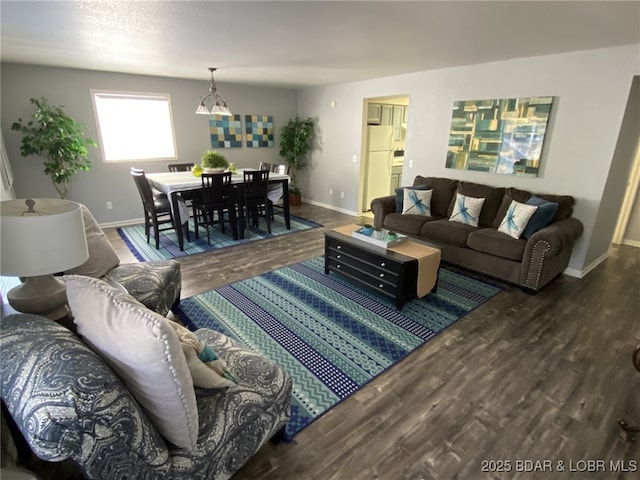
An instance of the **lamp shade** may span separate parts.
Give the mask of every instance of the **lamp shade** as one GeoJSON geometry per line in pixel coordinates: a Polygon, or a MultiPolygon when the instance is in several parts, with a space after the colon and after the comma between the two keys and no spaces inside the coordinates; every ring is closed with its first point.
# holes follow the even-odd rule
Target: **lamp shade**
{"type": "Polygon", "coordinates": [[[58,273],[80,265],[88,260],[89,256],[80,203],[57,199],[20,199],[0,202],[0,274],[7,276],[30,277],[58,273]]]}

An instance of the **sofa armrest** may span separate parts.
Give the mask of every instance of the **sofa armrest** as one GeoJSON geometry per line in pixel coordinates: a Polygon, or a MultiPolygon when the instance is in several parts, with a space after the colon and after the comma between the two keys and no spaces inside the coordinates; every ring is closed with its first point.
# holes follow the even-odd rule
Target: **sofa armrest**
{"type": "Polygon", "coordinates": [[[567,248],[572,248],[575,241],[583,233],[583,225],[577,218],[570,217],[553,223],[542,229],[536,232],[528,239],[525,256],[533,250],[534,246],[538,242],[544,242],[548,244],[549,248],[547,255],[555,255],[567,248]]]}
{"type": "Polygon", "coordinates": [[[165,317],[173,306],[179,301],[181,292],[181,270],[180,263],[175,260],[160,260],[158,261],[121,264],[109,271],[102,279],[109,281],[114,281],[123,286],[127,292],[149,309],[165,317]]]}
{"type": "Polygon", "coordinates": [[[78,464],[88,478],[119,478],[125,474],[131,478],[146,478],[150,473],[159,476],[169,471],[170,465],[166,444],[120,380],[104,362],[72,332],[48,319],[34,315],[18,314],[2,318],[0,329],[0,350],[1,396],[18,428],[36,456],[45,461],[61,461],[69,458],[78,464]]]}
{"type": "Polygon", "coordinates": [[[547,284],[567,267],[575,240],[582,234],[583,224],[577,219],[570,217],[551,224],[535,233],[528,239],[525,249],[520,277],[520,284],[530,290],[537,291],[547,284]]]}
{"type": "Polygon", "coordinates": [[[384,223],[384,217],[389,214],[395,212],[395,198],[394,194],[389,196],[381,197],[372,200],[371,204],[371,208],[374,214],[374,227],[382,227],[384,223]]]}

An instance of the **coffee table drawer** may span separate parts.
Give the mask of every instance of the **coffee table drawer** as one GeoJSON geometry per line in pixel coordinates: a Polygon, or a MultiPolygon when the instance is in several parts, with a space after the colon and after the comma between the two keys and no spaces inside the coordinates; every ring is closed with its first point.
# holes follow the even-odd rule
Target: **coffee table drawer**
{"type": "Polygon", "coordinates": [[[330,256],[335,256],[337,259],[339,255],[342,255],[343,261],[347,261],[346,258],[352,258],[360,262],[367,263],[369,267],[399,274],[403,267],[398,263],[390,260],[381,254],[381,255],[373,254],[375,253],[362,249],[358,249],[350,245],[337,241],[335,242],[329,242],[328,250],[330,251],[330,256]]]}

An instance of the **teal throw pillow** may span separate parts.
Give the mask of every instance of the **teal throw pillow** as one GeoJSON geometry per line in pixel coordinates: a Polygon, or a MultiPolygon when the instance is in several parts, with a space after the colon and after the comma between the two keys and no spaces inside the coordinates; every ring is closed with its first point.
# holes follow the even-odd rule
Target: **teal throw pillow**
{"type": "Polygon", "coordinates": [[[395,203],[395,212],[399,213],[403,213],[404,189],[407,188],[414,190],[428,190],[432,188],[426,185],[416,185],[414,186],[407,186],[399,187],[395,189],[396,198],[395,203]]]}
{"type": "Polygon", "coordinates": [[[523,238],[528,238],[536,232],[550,224],[557,212],[559,207],[559,203],[545,200],[535,196],[532,196],[526,203],[529,205],[534,205],[539,208],[534,213],[528,223],[522,235],[523,238]]]}

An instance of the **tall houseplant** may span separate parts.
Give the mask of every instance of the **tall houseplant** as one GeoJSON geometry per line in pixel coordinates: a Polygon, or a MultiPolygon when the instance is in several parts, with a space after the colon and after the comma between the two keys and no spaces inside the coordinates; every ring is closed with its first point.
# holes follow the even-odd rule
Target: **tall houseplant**
{"type": "MultiPolygon", "coordinates": [[[[297,171],[305,167],[307,163],[307,153],[312,149],[312,141],[314,136],[315,120],[310,117],[303,119],[298,116],[289,120],[287,124],[282,128],[280,136],[280,155],[290,167],[291,185],[289,189],[290,195],[298,197],[298,202],[301,192],[297,180],[297,171]]],[[[299,204],[294,200],[293,204],[299,204]]]]}
{"type": "Polygon", "coordinates": [[[72,177],[81,170],[90,171],[91,164],[88,158],[88,146],[97,147],[97,143],[90,139],[85,137],[85,126],[77,122],[63,111],[63,107],[51,105],[44,96],[38,99],[31,98],[30,102],[37,107],[32,120],[25,122],[20,118],[12,124],[11,129],[23,133],[20,151],[23,157],[34,155],[44,157],[45,174],[49,175],[57,192],[61,199],[65,199],[68,194],[72,177]]]}

